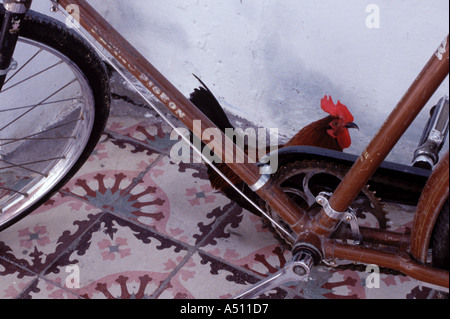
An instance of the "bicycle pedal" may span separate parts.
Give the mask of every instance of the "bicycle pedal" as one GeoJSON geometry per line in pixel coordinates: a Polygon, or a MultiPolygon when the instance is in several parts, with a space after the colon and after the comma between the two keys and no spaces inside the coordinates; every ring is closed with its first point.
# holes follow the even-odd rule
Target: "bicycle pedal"
{"type": "Polygon", "coordinates": [[[263,294],[271,290],[290,283],[296,284],[300,281],[307,281],[309,278],[311,268],[314,263],[312,255],[307,252],[299,252],[289,261],[285,265],[284,267],[274,274],[251,287],[233,298],[234,299],[251,299],[263,294]]]}

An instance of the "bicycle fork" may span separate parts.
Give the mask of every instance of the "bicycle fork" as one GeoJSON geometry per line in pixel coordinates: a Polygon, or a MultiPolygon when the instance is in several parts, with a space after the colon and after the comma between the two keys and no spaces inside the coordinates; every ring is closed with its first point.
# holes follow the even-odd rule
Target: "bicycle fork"
{"type": "Polygon", "coordinates": [[[2,19],[0,16],[0,91],[2,90],[6,77],[9,72],[17,67],[17,62],[14,61],[13,56],[16,45],[18,40],[21,22],[23,21],[25,14],[31,6],[32,0],[4,0],[5,13],[2,19]]]}

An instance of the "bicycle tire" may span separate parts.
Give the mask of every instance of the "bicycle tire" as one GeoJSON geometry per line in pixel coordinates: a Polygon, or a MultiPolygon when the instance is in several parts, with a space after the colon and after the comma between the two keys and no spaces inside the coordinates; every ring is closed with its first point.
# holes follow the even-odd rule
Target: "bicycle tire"
{"type": "MultiPolygon", "coordinates": [[[[89,157],[96,146],[104,130],[108,117],[111,98],[110,96],[109,77],[108,70],[105,64],[98,55],[74,30],[67,28],[65,24],[57,20],[34,11],[30,10],[26,15],[20,29],[20,38],[50,48],[73,63],[83,75],[88,87],[92,93],[93,107],[92,113],[93,117],[91,128],[86,133],[86,141],[84,145],[78,146],[80,149],[76,158],[70,160],[72,164],[66,170],[60,178],[51,185],[47,191],[32,202],[23,210],[8,218],[2,219],[3,212],[0,209],[0,231],[5,229],[31,213],[48,200],[70,180],[82,166],[89,157]]],[[[2,22],[4,14],[4,7],[0,3],[0,20],[2,22]]]]}
{"type": "Polygon", "coordinates": [[[438,268],[448,270],[450,269],[449,254],[450,247],[449,246],[449,202],[448,197],[439,215],[434,228],[432,238],[432,265],[438,268]]]}

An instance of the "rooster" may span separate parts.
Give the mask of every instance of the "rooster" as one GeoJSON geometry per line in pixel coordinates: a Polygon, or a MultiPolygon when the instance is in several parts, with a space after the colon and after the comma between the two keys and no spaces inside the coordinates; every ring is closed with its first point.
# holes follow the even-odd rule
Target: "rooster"
{"type": "MultiPolygon", "coordinates": [[[[304,127],[297,133],[286,143],[278,146],[279,148],[299,145],[319,147],[338,151],[342,151],[351,146],[351,140],[348,128],[359,128],[353,121],[355,119],[346,106],[338,101],[336,105],[330,97],[325,96],[321,101],[321,108],[329,115],[304,127]]],[[[202,85],[198,88],[194,89],[190,96],[190,101],[200,110],[223,132],[228,128],[234,128],[219,103],[207,86],[197,77],[196,77],[202,85]]],[[[219,190],[232,200],[236,202],[242,207],[257,215],[261,214],[240,195],[212,168],[208,165],[208,177],[214,189],[219,190]]],[[[257,197],[241,179],[224,163],[213,163],[233,184],[251,199],[255,201],[257,197]]],[[[247,153],[247,147],[243,150],[247,153]]]]}

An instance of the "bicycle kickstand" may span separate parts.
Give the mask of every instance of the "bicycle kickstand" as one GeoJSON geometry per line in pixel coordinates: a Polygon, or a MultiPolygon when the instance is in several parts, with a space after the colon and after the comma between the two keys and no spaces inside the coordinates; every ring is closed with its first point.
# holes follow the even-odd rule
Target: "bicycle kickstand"
{"type": "Polygon", "coordinates": [[[235,299],[251,299],[257,297],[257,296],[276,288],[291,283],[296,284],[300,281],[307,281],[309,278],[311,268],[314,263],[313,257],[308,252],[302,251],[293,256],[291,260],[287,262],[283,268],[268,278],[258,283],[247,290],[232,298],[235,299]]]}

